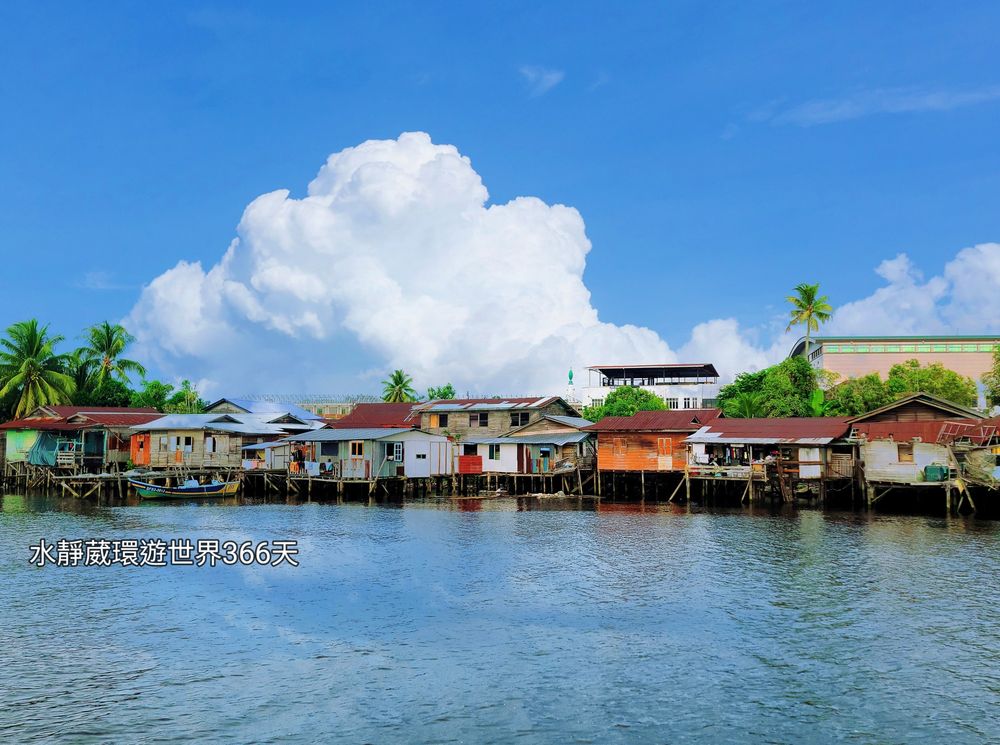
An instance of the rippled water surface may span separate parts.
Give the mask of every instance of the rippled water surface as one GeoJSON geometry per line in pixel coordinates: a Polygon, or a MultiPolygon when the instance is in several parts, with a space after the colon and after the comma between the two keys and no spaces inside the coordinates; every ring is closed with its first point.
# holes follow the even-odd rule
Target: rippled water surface
{"type": "Polygon", "coordinates": [[[691,514],[680,508],[636,508],[572,500],[424,501],[395,505],[180,503],[96,508],[65,500],[6,496],[0,514],[0,741],[108,741],[661,743],[689,740],[727,742],[980,742],[1000,740],[1000,524],[926,517],[880,517],[815,511],[691,514]],[[301,567],[40,568],[29,566],[29,545],[40,539],[176,537],[299,541],[301,567]]]}

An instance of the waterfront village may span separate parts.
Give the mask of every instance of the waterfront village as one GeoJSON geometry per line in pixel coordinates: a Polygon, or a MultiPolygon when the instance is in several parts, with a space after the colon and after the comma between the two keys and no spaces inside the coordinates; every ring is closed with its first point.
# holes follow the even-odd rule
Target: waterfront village
{"type": "Polygon", "coordinates": [[[323,499],[399,497],[434,494],[473,500],[520,494],[586,496],[615,501],[808,503],[874,509],[947,511],[954,514],[995,513],[1000,494],[1000,416],[989,416],[990,394],[982,392],[1000,358],[1000,337],[806,337],[796,344],[783,364],[743,376],[723,387],[713,363],[667,364],[596,364],[585,369],[586,380],[577,381],[571,371],[563,395],[457,397],[449,385],[420,400],[406,392],[409,379],[399,370],[386,383],[386,400],[339,397],[240,396],[205,402],[195,412],[165,413],[161,407],[43,403],[0,425],[3,482],[6,489],[47,489],[77,498],[138,493],[144,497],[244,493],[323,499]],[[789,380],[802,375],[843,381],[828,395],[806,401],[807,410],[780,410],[783,368],[789,380]],[[962,401],[923,389],[921,371],[944,371],[970,388],[962,401]],[[918,381],[909,387],[876,394],[902,375],[918,381]]]}

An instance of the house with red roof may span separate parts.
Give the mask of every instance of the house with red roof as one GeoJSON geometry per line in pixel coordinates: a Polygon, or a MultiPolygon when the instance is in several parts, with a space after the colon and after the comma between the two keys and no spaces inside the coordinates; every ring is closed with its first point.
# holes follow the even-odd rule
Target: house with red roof
{"type": "Polygon", "coordinates": [[[721,415],[717,408],[657,411],[642,411],[630,416],[618,416],[606,417],[594,424],[584,427],[584,431],[597,434],[597,471],[638,472],[683,472],[687,461],[686,438],[721,415]]]}
{"type": "Polygon", "coordinates": [[[163,416],[153,408],[146,408],[52,405],[39,407],[24,418],[0,424],[0,432],[4,437],[4,457],[7,464],[27,463],[31,465],[70,468],[87,471],[100,471],[125,465],[130,457],[131,427],[144,424],[163,416]]]}
{"type": "Polygon", "coordinates": [[[420,423],[420,417],[412,414],[417,403],[362,402],[356,404],[350,413],[340,418],[332,420],[326,420],[328,428],[343,429],[400,428],[417,428],[420,423]]]}
{"type": "Polygon", "coordinates": [[[914,393],[873,411],[850,419],[851,439],[857,442],[858,458],[867,484],[871,486],[892,485],[945,485],[959,474],[952,471],[959,466],[953,450],[957,442],[986,445],[995,432],[977,411],[926,393],[914,393]]]}

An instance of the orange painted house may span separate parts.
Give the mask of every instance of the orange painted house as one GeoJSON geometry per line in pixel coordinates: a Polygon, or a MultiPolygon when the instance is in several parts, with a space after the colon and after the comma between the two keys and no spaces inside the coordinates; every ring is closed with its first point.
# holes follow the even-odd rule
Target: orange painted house
{"type": "Polygon", "coordinates": [[[607,417],[583,430],[597,434],[597,467],[599,471],[683,471],[686,463],[686,450],[685,439],[706,424],[720,416],[720,410],[712,408],[680,410],[638,412],[630,417],[607,417]]]}

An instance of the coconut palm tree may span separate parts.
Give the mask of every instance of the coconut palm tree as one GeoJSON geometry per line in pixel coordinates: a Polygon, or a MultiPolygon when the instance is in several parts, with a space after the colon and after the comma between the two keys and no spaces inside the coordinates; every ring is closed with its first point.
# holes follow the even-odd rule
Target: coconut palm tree
{"type": "Polygon", "coordinates": [[[818,330],[820,324],[826,322],[831,318],[833,310],[826,296],[818,296],[819,284],[801,283],[795,287],[795,295],[786,296],[786,300],[793,306],[790,312],[790,321],[786,330],[790,330],[794,325],[805,325],[805,354],[809,356],[811,332],[818,330]]]}
{"type": "Polygon", "coordinates": [[[12,394],[17,398],[12,410],[15,418],[24,417],[39,406],[69,403],[75,389],[74,378],[64,373],[65,357],[54,352],[55,346],[64,340],[62,336],[48,334],[48,325],[40,327],[36,319],[14,323],[7,330],[7,336],[0,340],[0,398],[12,394]]]}
{"type": "Polygon", "coordinates": [[[121,324],[111,324],[106,321],[89,328],[86,335],[87,344],[77,351],[81,358],[89,363],[93,371],[93,386],[98,386],[109,379],[115,379],[128,384],[128,376],[133,373],[144,377],[147,371],[140,363],[121,357],[134,339],[121,324]]]}
{"type": "Polygon", "coordinates": [[[396,369],[388,379],[382,382],[383,388],[383,401],[392,403],[417,401],[417,396],[413,384],[413,379],[402,370],[396,369]]]}
{"type": "Polygon", "coordinates": [[[760,392],[745,391],[738,394],[729,401],[727,403],[724,410],[726,416],[732,418],[754,418],[764,416],[764,395],[760,392]]]}

